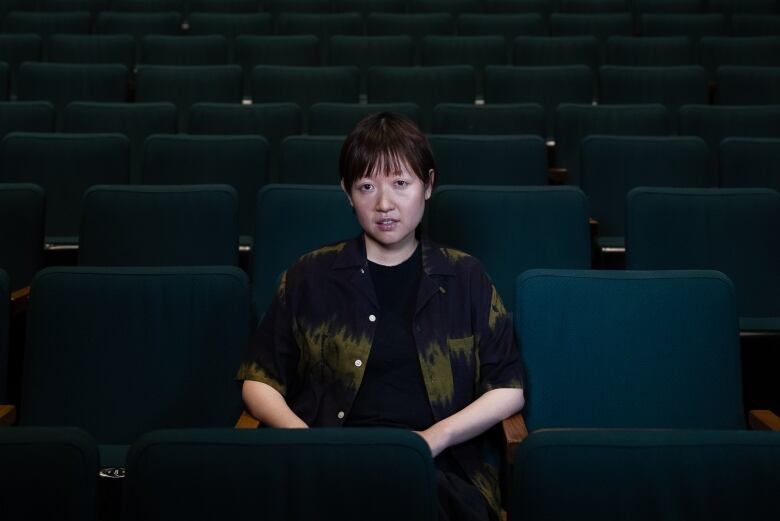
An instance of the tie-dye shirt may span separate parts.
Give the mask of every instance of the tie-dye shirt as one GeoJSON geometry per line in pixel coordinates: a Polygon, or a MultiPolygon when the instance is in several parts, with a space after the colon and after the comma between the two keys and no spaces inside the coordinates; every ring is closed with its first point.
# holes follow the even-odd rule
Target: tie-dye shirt
{"type": "MultiPolygon", "coordinates": [[[[266,383],[281,393],[292,410],[309,426],[334,427],[343,425],[360,386],[370,354],[380,310],[368,268],[363,239],[361,235],[355,239],[326,246],[305,255],[282,275],[275,297],[252,338],[246,358],[236,378],[266,383]]],[[[457,413],[491,388],[522,388],[522,371],[511,321],[495,288],[477,260],[460,251],[435,245],[423,238],[421,242],[423,271],[420,280],[412,326],[425,386],[435,422],[457,413]]],[[[497,454],[487,434],[451,448],[454,457],[494,510],[499,509],[497,454]]]]}

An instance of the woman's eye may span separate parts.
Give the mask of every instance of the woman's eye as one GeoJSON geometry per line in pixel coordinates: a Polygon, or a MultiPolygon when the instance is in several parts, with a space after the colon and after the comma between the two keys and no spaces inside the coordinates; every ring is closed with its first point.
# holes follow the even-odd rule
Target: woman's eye
{"type": "Polygon", "coordinates": [[[372,186],[371,184],[366,184],[368,183],[360,185],[360,190],[364,191],[368,191],[371,190],[372,186]]]}
{"type": "Polygon", "coordinates": [[[404,187],[408,186],[409,182],[408,181],[399,179],[400,180],[396,180],[396,186],[403,187],[404,187]]]}

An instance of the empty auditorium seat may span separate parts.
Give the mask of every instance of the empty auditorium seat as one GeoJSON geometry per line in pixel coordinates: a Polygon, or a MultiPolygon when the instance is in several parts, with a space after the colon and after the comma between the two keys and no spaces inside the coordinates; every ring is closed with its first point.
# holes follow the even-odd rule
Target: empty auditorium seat
{"type": "Polygon", "coordinates": [[[476,97],[483,97],[484,69],[486,65],[507,65],[507,45],[503,36],[427,36],[422,39],[422,66],[470,65],[474,68],[476,81],[476,97]]]}
{"type": "Polygon", "coordinates": [[[95,185],[85,192],[82,206],[78,261],[80,266],[197,266],[238,264],[238,193],[228,185],[132,186],[95,185]]]}
{"type": "Polygon", "coordinates": [[[742,330],[780,330],[780,294],[777,290],[780,285],[780,244],[777,240],[777,230],[780,225],[780,193],[773,190],[756,188],[709,189],[635,188],[627,197],[627,221],[626,238],[627,266],[631,269],[715,269],[724,273],[733,281],[736,295],[736,308],[742,330]]]}
{"type": "Polygon", "coordinates": [[[274,22],[274,30],[277,35],[315,35],[321,43],[320,50],[320,63],[328,63],[328,44],[332,36],[339,35],[349,35],[358,36],[364,33],[362,16],[358,13],[351,13],[321,14],[287,13],[278,14],[274,22]]]}
{"type": "Polygon", "coordinates": [[[684,36],[697,43],[702,36],[723,36],[727,34],[727,19],[721,14],[715,13],[707,14],[644,14],[640,16],[640,32],[642,36],[684,36]]]}
{"type": "Polygon", "coordinates": [[[459,35],[468,36],[480,36],[499,35],[504,37],[507,43],[511,44],[517,36],[543,36],[547,34],[547,27],[544,19],[541,14],[530,13],[528,14],[463,14],[457,18],[457,31],[459,35]]]}
{"type": "Polygon", "coordinates": [[[582,36],[564,36],[518,37],[513,41],[513,64],[523,66],[587,65],[595,72],[601,62],[599,42],[594,36],[584,35],[582,36]]]}
{"type": "Polygon", "coordinates": [[[420,107],[422,118],[422,130],[429,131],[432,125],[432,117],[433,109],[436,104],[446,102],[469,103],[475,101],[475,73],[473,67],[466,65],[453,65],[449,66],[417,67],[370,67],[367,81],[368,99],[369,103],[401,102],[413,102],[420,107]]]}
{"type": "Polygon", "coordinates": [[[246,237],[250,235],[255,196],[259,188],[269,181],[269,143],[264,137],[255,135],[234,136],[192,135],[156,135],[148,138],[145,143],[142,179],[145,184],[179,185],[200,184],[227,184],[235,188],[239,198],[238,209],[240,234],[246,237]]]}
{"type": "Polygon", "coordinates": [[[555,13],[550,16],[550,30],[552,36],[594,35],[603,45],[610,36],[630,36],[634,33],[632,16],[628,13],[586,14],[555,13]]]}
{"type": "Polygon", "coordinates": [[[499,135],[490,136],[470,135],[428,135],[436,163],[436,184],[441,185],[547,185],[547,152],[545,143],[541,136],[521,136],[499,135]]]}
{"type": "Polygon", "coordinates": [[[272,33],[272,17],[267,13],[238,14],[193,12],[189,15],[188,24],[188,34],[193,35],[200,35],[219,34],[225,36],[229,41],[240,35],[267,35],[272,33]]]}
{"type": "Polygon", "coordinates": [[[48,61],[60,63],[111,64],[122,64],[131,72],[135,66],[136,50],[134,39],[129,35],[124,34],[108,35],[62,35],[58,34],[51,37],[51,47],[48,54],[48,61]]]}
{"type": "Polygon", "coordinates": [[[228,46],[226,38],[221,35],[189,36],[173,36],[153,35],[142,38],[141,46],[140,63],[154,65],[221,65],[227,63],[228,53],[228,46]]]}
{"type": "Polygon", "coordinates": [[[410,12],[417,13],[439,13],[443,12],[448,13],[456,17],[461,14],[466,13],[479,13],[483,11],[483,2],[480,0],[408,0],[408,4],[410,12]]]}
{"type": "MultiPolygon", "coordinates": [[[[394,13],[371,13],[366,16],[365,23],[366,35],[371,36],[383,36],[406,35],[412,37],[416,48],[420,50],[423,37],[434,35],[455,35],[455,19],[449,13],[416,13],[412,14],[394,13]]],[[[420,56],[418,52],[415,60],[419,63],[420,56]]]]}
{"type": "MultiPolygon", "coordinates": [[[[9,396],[9,356],[10,334],[10,306],[12,289],[9,277],[3,266],[5,266],[5,259],[0,259],[0,404],[10,405],[9,396]]],[[[0,191],[0,198],[4,199],[2,191],[0,191]]],[[[0,237],[3,241],[5,247],[5,237],[0,237]]]]}
{"type": "Polygon", "coordinates": [[[94,34],[131,34],[139,45],[143,37],[149,35],[178,35],[181,31],[181,14],[177,12],[100,12],[95,21],[94,34]]]}
{"type": "Polygon", "coordinates": [[[761,15],[754,15],[747,14],[743,15],[734,15],[731,19],[732,31],[734,36],[780,36],[780,15],[775,14],[761,15]]]}
{"type": "Polygon", "coordinates": [[[283,183],[335,185],[339,183],[339,156],[346,136],[325,135],[327,136],[289,136],[282,143],[280,149],[280,166],[279,181],[283,183]]]}
{"type": "Polygon", "coordinates": [[[413,66],[415,59],[415,50],[414,43],[411,37],[406,35],[386,36],[345,36],[332,36],[330,43],[330,49],[329,64],[336,66],[354,66],[360,68],[361,78],[361,95],[365,95],[366,89],[366,77],[370,66],[413,66]]]}
{"type": "MultiPolygon", "coordinates": [[[[0,186],[0,269],[5,271],[7,278],[6,284],[7,294],[2,303],[7,306],[8,294],[30,285],[35,272],[41,267],[44,242],[44,219],[45,195],[43,190],[39,185],[2,182],[0,186]]],[[[7,361],[0,356],[0,374],[5,370],[7,361]]],[[[0,395],[6,387],[0,386],[0,395]]],[[[8,308],[3,312],[7,315],[8,308]]]]}
{"type": "Polygon", "coordinates": [[[420,107],[413,103],[398,102],[400,103],[317,103],[310,108],[308,133],[315,135],[339,135],[343,136],[349,134],[358,122],[366,116],[373,113],[386,111],[399,113],[404,115],[419,125],[421,120],[420,107]]]}
{"type": "Polygon", "coordinates": [[[547,124],[544,108],[540,104],[528,103],[475,105],[475,104],[441,103],[434,106],[432,132],[436,134],[469,134],[510,135],[527,134],[545,137],[547,124]]]}
{"type": "Polygon", "coordinates": [[[780,105],[780,66],[774,67],[756,67],[722,66],[717,69],[716,75],[717,79],[717,100],[719,104],[728,105],[780,105]]]}
{"type": "Polygon", "coordinates": [[[560,12],[571,13],[624,13],[630,11],[628,0],[559,0],[558,8],[560,12]]]}
{"type": "Polygon", "coordinates": [[[758,187],[771,188],[780,192],[780,172],[777,167],[780,162],[780,139],[742,138],[726,138],[721,143],[719,149],[719,168],[720,186],[737,188],[744,187],[758,187]]]}
{"type": "Polygon", "coordinates": [[[335,12],[359,12],[364,15],[376,12],[401,13],[406,12],[407,4],[407,0],[333,0],[332,7],[335,12]]]}
{"type": "Polygon", "coordinates": [[[95,184],[125,184],[129,183],[130,161],[129,141],[125,136],[117,134],[85,134],[31,133],[15,132],[5,136],[0,143],[0,182],[36,183],[44,189],[46,196],[46,241],[52,243],[74,243],[78,232],[78,224],[82,197],[85,190],[95,184]]]}
{"type": "Polygon", "coordinates": [[[131,183],[140,183],[144,142],[151,134],[176,134],[178,118],[176,106],[169,102],[147,103],[115,103],[73,102],[66,107],[63,118],[63,131],[73,133],[116,133],[123,134],[129,139],[131,154],[131,183]]]}
{"type": "Polygon", "coordinates": [[[55,132],[55,113],[54,106],[50,103],[46,101],[16,101],[14,102],[0,102],[0,139],[8,133],[17,131],[28,132],[55,132]]]}
{"type": "Polygon", "coordinates": [[[42,39],[36,34],[0,34],[0,62],[4,62],[8,64],[10,77],[9,92],[11,99],[15,98],[17,90],[16,86],[19,67],[21,63],[29,61],[41,61],[42,57],[42,39]]]}
{"type": "Polygon", "coordinates": [[[777,13],[780,7],[775,0],[709,0],[709,6],[711,10],[717,10],[727,14],[736,14],[745,13],[760,14],[777,13]]]}
{"type": "Polygon", "coordinates": [[[250,14],[257,13],[260,7],[260,0],[187,0],[187,7],[189,12],[220,13],[245,13],[250,14]]]}
{"type": "Polygon", "coordinates": [[[86,34],[90,33],[91,18],[88,12],[12,12],[6,14],[2,21],[3,33],[25,33],[38,35],[43,39],[44,55],[49,47],[49,39],[54,34],[86,34]]]}
{"type": "Polygon", "coordinates": [[[429,203],[428,231],[433,240],[459,249],[478,258],[485,268],[502,299],[508,311],[517,313],[521,304],[514,299],[514,279],[525,270],[543,267],[555,268],[588,269],[591,263],[587,200],[585,194],[575,187],[519,187],[441,186],[435,192],[429,203]]]}
{"type": "Polygon", "coordinates": [[[131,521],[161,521],[177,515],[235,517],[246,511],[246,503],[260,502],[270,518],[294,521],[325,521],[340,517],[349,519],[363,517],[378,521],[398,520],[427,521],[435,518],[437,513],[436,476],[429,448],[420,436],[400,429],[314,429],[308,430],[248,429],[172,430],[148,434],[133,445],[128,456],[127,497],[124,506],[124,519],[131,521]],[[199,487],[209,488],[209,494],[192,494],[192,490],[199,487]]]}
{"type": "Polygon", "coordinates": [[[556,111],[556,134],[555,165],[567,169],[567,182],[576,185],[580,184],[580,153],[582,141],[586,136],[595,134],[610,135],[662,136],[669,134],[670,124],[669,113],[665,107],[659,104],[631,105],[594,105],[561,104],[556,111]]]}
{"type": "Polygon", "coordinates": [[[700,40],[698,48],[699,61],[707,70],[711,80],[716,80],[716,71],[719,66],[780,66],[780,38],[772,37],[705,37],[700,40]]]}
{"type": "Polygon", "coordinates": [[[606,52],[606,64],[613,65],[641,67],[658,66],[672,66],[691,65],[696,63],[693,44],[685,36],[636,37],[614,36],[607,39],[606,52]]]}
{"type": "Polygon", "coordinates": [[[236,38],[234,44],[234,62],[242,66],[243,72],[245,94],[249,94],[253,67],[259,65],[297,66],[310,67],[321,65],[320,40],[315,35],[260,36],[244,35],[236,38]]]}
{"type": "Polygon", "coordinates": [[[183,12],[185,7],[185,0],[109,0],[109,6],[111,11],[135,13],[160,12],[183,12]]]}
{"type": "Polygon", "coordinates": [[[485,0],[486,11],[490,13],[512,14],[513,13],[537,13],[545,15],[549,14],[555,7],[555,0],[485,0]]]}
{"type": "Polygon", "coordinates": [[[331,0],[268,0],[263,6],[265,10],[271,13],[275,16],[281,13],[326,13],[330,12],[330,8],[331,0]]]}
{"type": "Polygon", "coordinates": [[[635,9],[638,14],[651,13],[667,14],[678,13],[700,13],[706,10],[706,0],[635,0],[635,9]]]}

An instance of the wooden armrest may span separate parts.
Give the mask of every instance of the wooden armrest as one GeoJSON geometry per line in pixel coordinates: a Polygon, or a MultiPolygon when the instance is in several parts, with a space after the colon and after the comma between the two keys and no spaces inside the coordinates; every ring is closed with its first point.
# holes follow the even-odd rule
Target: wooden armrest
{"type": "Polygon", "coordinates": [[[568,171],[566,168],[554,167],[550,167],[548,170],[548,178],[550,183],[556,185],[562,185],[567,183],[568,177],[568,171]]]}
{"type": "Polygon", "coordinates": [[[10,426],[14,424],[16,420],[16,410],[15,406],[11,405],[4,405],[0,404],[0,426],[10,426]]]}
{"type": "Polygon", "coordinates": [[[502,427],[504,438],[504,446],[506,461],[512,464],[516,446],[528,436],[528,432],[522,414],[518,413],[502,421],[502,427]]]}
{"type": "Polygon", "coordinates": [[[255,418],[245,410],[244,410],[235,425],[235,428],[244,429],[254,429],[259,428],[261,424],[259,420],[255,418]]]}
{"type": "Polygon", "coordinates": [[[780,417],[771,411],[769,410],[750,410],[748,421],[752,430],[767,430],[780,432],[780,417]]]}
{"type": "Polygon", "coordinates": [[[16,316],[25,312],[29,304],[30,286],[22,288],[11,293],[11,316],[16,316]]]}

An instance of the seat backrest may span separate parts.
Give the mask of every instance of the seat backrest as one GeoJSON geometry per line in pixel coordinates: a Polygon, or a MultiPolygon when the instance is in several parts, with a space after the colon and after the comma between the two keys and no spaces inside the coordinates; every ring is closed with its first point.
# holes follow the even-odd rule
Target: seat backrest
{"type": "Polygon", "coordinates": [[[122,133],[129,139],[131,152],[131,183],[140,183],[143,157],[143,149],[146,138],[154,134],[176,134],[178,125],[177,107],[173,104],[168,102],[105,103],[95,102],[74,102],[67,105],[63,117],[63,132],[74,133],[122,133]]]}
{"type": "Polygon", "coordinates": [[[738,138],[727,138],[722,141],[719,150],[719,170],[720,186],[736,188],[743,187],[758,187],[771,188],[780,192],[780,171],[776,168],[780,161],[780,139],[738,138]]]}
{"type": "Polygon", "coordinates": [[[321,43],[320,50],[320,63],[329,63],[329,44],[331,36],[340,35],[347,35],[360,36],[364,34],[363,16],[357,12],[325,14],[315,13],[295,13],[285,12],[277,15],[274,21],[274,28],[275,34],[284,35],[315,35],[321,43]]]}
{"type": "Polygon", "coordinates": [[[376,12],[401,13],[406,12],[407,6],[407,0],[333,0],[332,7],[334,12],[359,12],[364,15],[376,12]]]}
{"type": "Polygon", "coordinates": [[[352,519],[430,521],[436,518],[437,508],[435,473],[430,451],[420,437],[408,431],[384,429],[315,429],[298,431],[269,429],[249,430],[212,430],[162,431],[145,435],[130,449],[124,518],[130,521],[161,521],[177,515],[217,517],[240,516],[248,503],[261,502],[265,513],[270,519],[284,519],[292,521],[324,521],[337,518],[352,519]],[[207,486],[211,493],[192,496],[193,487],[207,486]]]}
{"type": "Polygon", "coordinates": [[[534,103],[499,103],[484,105],[476,105],[472,103],[441,103],[434,106],[432,132],[438,134],[476,134],[499,135],[525,134],[530,135],[546,136],[547,121],[544,109],[541,105],[534,103]]]}
{"type": "Polygon", "coordinates": [[[593,519],[612,520],[626,518],[642,521],[661,519],[740,519],[757,521],[773,516],[772,501],[780,484],[776,469],[780,464],[780,438],[775,433],[742,431],[560,430],[533,433],[521,444],[516,454],[509,510],[513,518],[531,521],[572,519],[586,513],[593,519]]]}
{"type": "Polygon", "coordinates": [[[707,70],[709,77],[713,82],[717,80],[716,72],[719,66],[780,66],[780,37],[763,36],[747,37],[703,37],[700,41],[698,47],[699,61],[707,70]]]}
{"type": "Polygon", "coordinates": [[[717,184],[710,168],[710,153],[708,147],[700,138],[689,136],[650,137],[632,136],[608,136],[590,135],[583,140],[580,156],[580,185],[589,198],[592,217],[598,221],[599,237],[622,237],[625,233],[625,196],[633,188],[640,186],[681,187],[711,187],[717,184]]]}
{"type": "Polygon", "coordinates": [[[0,139],[10,132],[55,132],[55,110],[53,105],[46,101],[32,101],[28,102],[20,101],[15,101],[11,102],[0,102],[0,139]]]}
{"type": "Polygon", "coordinates": [[[145,184],[179,185],[196,184],[227,184],[233,187],[238,194],[239,229],[241,234],[247,236],[251,234],[254,203],[256,191],[270,181],[269,161],[270,147],[266,139],[261,136],[157,135],[148,138],[145,143],[142,179],[145,184]]]}
{"type": "Polygon", "coordinates": [[[0,475],[0,499],[4,519],[8,521],[55,518],[65,521],[95,521],[97,517],[97,499],[98,449],[95,440],[82,430],[74,428],[36,428],[14,427],[0,429],[0,466],[4,470],[0,475]]]}
{"type": "Polygon", "coordinates": [[[9,92],[12,100],[16,96],[17,90],[16,86],[19,66],[21,63],[29,61],[37,62],[42,60],[43,54],[42,38],[36,34],[23,34],[0,34],[0,62],[8,63],[10,78],[9,92]]]}
{"type": "Polygon", "coordinates": [[[222,65],[227,63],[228,55],[228,42],[223,35],[184,36],[149,35],[142,38],[141,44],[140,63],[152,65],[177,65],[181,66],[214,65],[222,65]]]}
{"type": "Polygon", "coordinates": [[[448,13],[442,12],[436,13],[371,13],[366,16],[365,23],[366,35],[371,36],[382,36],[405,35],[410,36],[413,40],[416,51],[415,64],[419,64],[422,39],[426,36],[435,35],[455,35],[455,17],[448,13]]]}
{"type": "Polygon", "coordinates": [[[29,285],[35,273],[42,264],[44,237],[44,218],[45,196],[42,187],[33,184],[0,183],[0,268],[6,271],[10,279],[9,285],[11,292],[29,285]]]}
{"type": "Polygon", "coordinates": [[[137,13],[160,12],[183,12],[185,7],[185,0],[111,0],[110,5],[111,11],[123,13],[137,13]]]}
{"type": "Polygon", "coordinates": [[[594,14],[601,13],[624,13],[630,11],[629,1],[625,0],[559,0],[558,11],[568,13],[590,13],[594,14]]]}
{"type": "Polygon", "coordinates": [[[9,356],[10,334],[10,313],[11,283],[7,272],[0,266],[0,403],[8,404],[9,394],[8,382],[9,372],[9,356]]]}
{"type": "Polygon", "coordinates": [[[231,40],[240,35],[267,35],[272,33],[272,16],[268,13],[244,13],[240,14],[228,13],[192,12],[189,16],[189,34],[194,35],[220,34],[231,40]]]}
{"type": "Polygon", "coordinates": [[[550,66],[573,65],[586,65],[595,73],[601,60],[599,42],[593,35],[580,35],[578,36],[521,36],[514,39],[513,64],[521,66],[550,66]]]}
{"type": "Polygon", "coordinates": [[[736,14],[731,18],[732,31],[735,36],[775,36],[780,35],[780,14],[736,14]]]}
{"type": "Polygon", "coordinates": [[[339,135],[343,136],[349,134],[358,122],[366,116],[373,113],[386,111],[399,113],[412,120],[415,124],[420,125],[421,114],[419,106],[413,103],[404,102],[394,103],[328,103],[324,102],[312,104],[309,114],[309,124],[308,133],[314,135],[339,135]]]}
{"type": "Polygon", "coordinates": [[[331,185],[339,183],[339,157],[345,138],[341,136],[325,135],[327,136],[290,136],[283,141],[281,146],[279,179],[281,183],[300,184],[316,184],[331,185]]]}
{"type": "Polygon", "coordinates": [[[517,298],[514,321],[526,374],[526,403],[523,414],[530,431],[547,428],[677,428],[736,429],[745,427],[742,399],[738,325],[733,284],[723,274],[715,272],[665,272],[546,270],[532,270],[517,278],[517,298]]]}
{"type": "Polygon", "coordinates": [[[234,381],[235,372],[248,341],[250,326],[247,276],[236,267],[215,267],[133,268],[47,268],[36,276],[31,290],[20,415],[20,425],[71,425],[83,428],[103,444],[129,444],[144,432],[160,428],[231,427],[241,410],[240,390],[234,381]]]}
{"type": "MultiPolygon", "coordinates": [[[[652,13],[666,14],[697,13],[701,13],[706,9],[705,0],[635,0],[635,7],[637,14],[652,13]]],[[[710,0],[710,3],[715,0],[710,0]]]]}
{"type": "Polygon", "coordinates": [[[503,14],[526,13],[538,13],[544,15],[548,15],[556,6],[555,0],[485,0],[485,5],[487,13],[503,14]]]}
{"type": "Polygon", "coordinates": [[[453,134],[449,135],[429,135],[428,139],[432,147],[437,168],[436,173],[436,183],[442,185],[546,185],[548,180],[547,169],[547,151],[544,140],[539,136],[513,136],[509,135],[489,136],[462,135],[453,134]]]}
{"type": "Polygon", "coordinates": [[[143,36],[152,35],[178,35],[181,31],[181,13],[173,11],[163,12],[114,12],[104,11],[97,15],[93,31],[96,34],[131,34],[139,45],[143,36]]]}
{"type": "Polygon", "coordinates": [[[561,104],[556,111],[556,138],[555,159],[556,165],[568,169],[568,183],[576,185],[580,183],[579,165],[582,140],[589,135],[663,136],[670,134],[670,120],[668,110],[660,104],[626,105],[607,105],[561,104]]]}
{"type": "Polygon", "coordinates": [[[619,35],[624,36],[629,36],[633,34],[634,26],[631,14],[625,13],[585,14],[555,13],[550,16],[550,27],[551,35],[556,36],[579,35],[593,35],[603,43],[611,36],[619,35]]]}
{"type": "Polygon", "coordinates": [[[547,26],[544,17],[539,13],[527,13],[525,14],[461,14],[457,20],[457,30],[459,35],[479,36],[496,35],[503,36],[509,44],[518,36],[542,36],[547,34],[547,26]]]}
{"type": "Polygon", "coordinates": [[[84,266],[181,266],[238,265],[238,193],[229,185],[167,186],[120,186],[96,185],[86,191],[82,206],[79,251],[79,265],[84,266]]]}
{"type": "Polygon", "coordinates": [[[615,65],[640,67],[657,66],[674,66],[695,64],[694,48],[690,41],[684,36],[652,37],[614,36],[607,39],[606,54],[606,64],[615,65]]]}
{"type": "Polygon", "coordinates": [[[414,67],[371,67],[368,72],[367,85],[368,101],[372,103],[397,102],[412,102],[420,106],[423,131],[431,131],[433,109],[436,104],[445,102],[472,103],[475,99],[475,75],[474,68],[468,65],[451,65],[449,66],[414,67]]]}
{"type": "Polygon", "coordinates": [[[275,292],[280,275],[301,256],[323,245],[354,237],[359,233],[360,228],[340,187],[335,181],[332,186],[312,185],[269,185],[258,191],[253,241],[252,274],[253,285],[252,296],[254,312],[256,317],[264,313],[275,292]]]}
{"type": "Polygon", "coordinates": [[[221,13],[243,13],[250,14],[257,13],[260,8],[260,0],[187,0],[187,6],[189,13],[200,12],[208,13],[212,12],[221,13]]]}
{"type": "Polygon", "coordinates": [[[515,67],[490,66],[485,69],[485,104],[504,103],[536,103],[544,107],[547,120],[546,138],[554,135],[555,111],[560,103],[591,103],[593,98],[594,72],[587,66],[583,65],[565,66],[515,67]]]}
{"type": "Polygon", "coordinates": [[[46,194],[46,221],[45,230],[47,242],[72,242],[78,233],[78,224],[83,193],[90,186],[97,184],[128,184],[130,171],[130,157],[129,140],[122,134],[17,133],[7,134],[0,144],[0,180],[7,182],[35,183],[42,187],[46,194]]]}
{"type": "Polygon", "coordinates": [[[769,67],[722,66],[717,69],[716,75],[718,87],[717,94],[717,100],[719,104],[728,105],[780,105],[780,66],[769,67]]]}
{"type": "Polygon", "coordinates": [[[87,35],[55,34],[51,39],[51,47],[48,54],[48,61],[58,63],[108,64],[114,63],[124,65],[128,71],[132,71],[135,65],[135,42],[132,36],[125,34],[87,35]]]}
{"type": "Polygon", "coordinates": [[[412,38],[406,35],[378,36],[360,36],[339,35],[331,37],[330,48],[329,64],[336,66],[355,66],[359,68],[364,76],[370,66],[414,66],[414,54],[415,50],[412,38]]]}
{"type": "Polygon", "coordinates": [[[631,269],[714,269],[725,273],[733,282],[736,289],[737,306],[739,317],[780,317],[780,244],[777,240],[777,231],[780,227],[780,193],[769,189],[692,189],[637,188],[628,193],[626,240],[627,266],[631,269]]]}
{"type": "Polygon", "coordinates": [[[724,36],[727,32],[727,21],[722,13],[712,13],[700,14],[640,14],[639,29],[642,36],[685,36],[694,42],[698,42],[703,36],[724,36]]]}
{"type": "Polygon", "coordinates": [[[483,11],[484,7],[482,0],[409,0],[409,8],[411,12],[430,13],[436,13],[445,12],[455,16],[465,13],[479,13],[483,11]]]}
{"type": "Polygon", "coordinates": [[[442,186],[435,191],[428,208],[428,230],[432,239],[439,243],[459,249],[474,256],[482,262],[503,300],[508,311],[516,310],[518,306],[514,299],[514,279],[521,273],[532,268],[557,268],[588,269],[591,263],[587,200],[580,190],[572,187],[442,186]]]}
{"type": "Polygon", "coordinates": [[[507,56],[507,43],[504,37],[499,35],[479,36],[427,36],[422,39],[422,66],[469,65],[474,68],[476,83],[476,97],[483,97],[484,69],[486,65],[504,65],[508,63],[507,56]]]}

